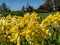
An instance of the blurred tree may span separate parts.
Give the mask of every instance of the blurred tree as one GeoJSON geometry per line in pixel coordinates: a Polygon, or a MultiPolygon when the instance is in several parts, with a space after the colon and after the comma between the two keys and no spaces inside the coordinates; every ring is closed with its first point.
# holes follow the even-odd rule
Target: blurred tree
{"type": "Polygon", "coordinates": [[[46,1],[43,5],[39,6],[38,10],[40,10],[40,12],[50,12],[53,11],[52,2],[51,0],[46,0],[46,1]],[[42,10],[43,10],[44,11],[42,11],[42,10]]]}
{"type": "Polygon", "coordinates": [[[32,12],[34,10],[33,6],[29,5],[29,2],[27,2],[26,6],[24,6],[22,7],[22,11],[27,12],[32,12]]]}
{"type": "Polygon", "coordinates": [[[56,8],[55,5],[55,0],[46,0],[46,2],[41,6],[39,6],[38,10],[40,10],[40,13],[42,9],[43,11],[44,12],[49,12],[57,10],[54,8],[56,8]]]}
{"type": "Polygon", "coordinates": [[[46,0],[46,3],[44,4],[48,10],[49,7],[52,12],[53,9],[53,11],[57,10],[55,11],[60,11],[60,0],[46,0]]]}
{"type": "Polygon", "coordinates": [[[7,11],[12,11],[7,7],[6,3],[2,3],[1,7],[0,5],[0,10],[4,12],[7,11]]]}
{"type": "Polygon", "coordinates": [[[22,6],[22,11],[24,11],[25,13],[26,9],[25,11],[25,6],[22,6]]]}
{"type": "Polygon", "coordinates": [[[54,12],[56,9],[55,5],[56,6],[55,4],[55,0],[52,0],[52,7],[54,12]]]}
{"type": "Polygon", "coordinates": [[[55,0],[55,2],[56,10],[60,11],[60,0],[55,0]]]}

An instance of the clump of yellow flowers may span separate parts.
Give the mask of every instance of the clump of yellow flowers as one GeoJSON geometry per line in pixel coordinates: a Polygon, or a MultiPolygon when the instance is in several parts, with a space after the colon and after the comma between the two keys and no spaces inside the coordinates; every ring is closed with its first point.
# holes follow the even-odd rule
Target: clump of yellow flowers
{"type": "MultiPolygon", "coordinates": [[[[18,21],[16,16],[11,16],[9,13],[9,16],[5,17],[1,17],[0,20],[0,34],[1,36],[0,37],[1,37],[5,40],[0,40],[1,41],[8,41],[16,43],[16,41],[18,37],[19,32],[20,32],[18,28],[19,28],[17,24],[19,23],[17,23],[18,21]]],[[[0,39],[1,39],[2,38],[0,38],[0,39]]]]}
{"type": "MultiPolygon", "coordinates": [[[[51,14],[44,19],[43,20],[41,24],[42,26],[41,25],[42,30],[47,30],[45,29],[50,30],[52,31],[56,29],[51,29],[53,28],[57,28],[59,32],[60,24],[60,13],[58,11],[57,13],[52,15],[53,14],[51,14]]],[[[50,34],[49,33],[49,35],[50,35],[50,34]]]]}
{"type": "Polygon", "coordinates": [[[25,15],[24,16],[23,20],[25,24],[24,28],[21,34],[23,35],[21,36],[24,36],[27,41],[28,41],[30,45],[41,45],[39,44],[44,45],[45,41],[45,39],[49,39],[47,38],[51,37],[51,33],[50,30],[45,29],[47,30],[42,30],[41,26],[42,28],[40,21],[40,17],[36,14],[38,13],[33,12],[35,13],[30,14],[28,13],[25,15]]]}
{"type": "Polygon", "coordinates": [[[47,19],[46,17],[42,22],[42,24],[47,24],[45,25],[50,24],[54,24],[55,25],[60,24],[60,13],[58,11],[57,13],[53,15],[51,13],[48,17],[47,15],[47,19]]]}
{"type": "Polygon", "coordinates": [[[17,45],[21,45],[21,41],[22,39],[21,38],[26,39],[29,44],[32,45],[43,45],[47,42],[44,41],[51,37],[52,33],[51,28],[49,28],[50,25],[57,26],[59,26],[60,22],[60,13],[59,12],[53,15],[51,14],[44,19],[40,22],[40,18],[37,13],[33,12],[32,14],[26,13],[23,17],[21,16],[12,16],[9,14],[8,16],[4,17],[0,17],[0,42],[11,42],[17,45]],[[25,38],[23,38],[23,37],[24,37],[25,38]]]}

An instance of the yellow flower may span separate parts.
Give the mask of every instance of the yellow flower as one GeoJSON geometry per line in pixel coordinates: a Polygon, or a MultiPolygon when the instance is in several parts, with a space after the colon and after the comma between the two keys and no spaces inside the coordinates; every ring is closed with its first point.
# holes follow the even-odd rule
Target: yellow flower
{"type": "Polygon", "coordinates": [[[49,37],[50,36],[53,34],[49,33],[49,37]]]}
{"type": "Polygon", "coordinates": [[[35,32],[32,32],[32,36],[36,35],[35,34],[35,32]]]}
{"type": "Polygon", "coordinates": [[[48,35],[49,34],[49,30],[46,30],[46,34],[48,35]]]}
{"type": "Polygon", "coordinates": [[[16,39],[11,37],[8,38],[10,38],[10,42],[13,42],[11,43],[15,42],[16,39]]]}
{"type": "Polygon", "coordinates": [[[26,35],[28,35],[32,33],[30,32],[32,31],[28,30],[26,31],[26,35]]]}
{"type": "Polygon", "coordinates": [[[40,45],[37,43],[35,43],[35,45],[40,45]]]}
{"type": "Polygon", "coordinates": [[[36,27],[39,28],[40,28],[40,24],[36,24],[36,27]]]}
{"type": "Polygon", "coordinates": [[[58,22],[56,21],[54,21],[53,24],[58,24],[58,22]]]}
{"type": "Polygon", "coordinates": [[[25,32],[26,33],[24,30],[21,34],[23,35],[21,36],[25,36],[25,32]]]}
{"type": "Polygon", "coordinates": [[[12,19],[12,17],[10,13],[6,18],[7,19],[12,19]]]}
{"type": "Polygon", "coordinates": [[[9,31],[7,29],[6,32],[7,36],[9,33],[9,31]]]}
{"type": "Polygon", "coordinates": [[[23,20],[23,17],[18,17],[18,20],[21,21],[23,20]]]}

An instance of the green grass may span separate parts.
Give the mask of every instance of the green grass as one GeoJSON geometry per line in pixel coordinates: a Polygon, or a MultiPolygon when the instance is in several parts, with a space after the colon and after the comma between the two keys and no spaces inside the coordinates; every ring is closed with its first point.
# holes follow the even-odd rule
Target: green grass
{"type": "Polygon", "coordinates": [[[3,14],[3,16],[6,16],[10,14],[12,15],[23,16],[25,13],[22,11],[12,11],[10,12],[0,12],[0,14],[3,14]]]}
{"type": "MultiPolygon", "coordinates": [[[[3,16],[6,16],[10,14],[12,15],[23,16],[25,13],[26,15],[26,12],[20,11],[12,11],[10,12],[0,12],[0,14],[3,14],[3,16]]],[[[44,19],[46,17],[50,14],[54,14],[54,13],[58,12],[57,10],[56,12],[52,12],[46,13],[38,13],[38,17],[39,16],[44,19]]],[[[30,13],[32,13],[31,11],[30,13]]]]}
{"type": "Polygon", "coordinates": [[[38,17],[39,15],[42,19],[46,18],[49,14],[54,14],[58,11],[54,12],[52,12],[46,13],[38,13],[38,17]]]}

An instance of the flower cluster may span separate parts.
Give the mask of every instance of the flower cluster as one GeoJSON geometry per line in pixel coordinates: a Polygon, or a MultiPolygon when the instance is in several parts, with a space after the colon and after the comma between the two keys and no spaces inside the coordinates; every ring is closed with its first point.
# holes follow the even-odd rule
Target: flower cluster
{"type": "Polygon", "coordinates": [[[32,14],[26,13],[23,17],[22,16],[12,16],[10,14],[7,17],[0,17],[0,42],[4,42],[4,41],[7,41],[9,43],[9,42],[15,43],[15,44],[20,45],[20,42],[21,42],[21,36],[23,39],[26,39],[29,42],[30,45],[39,45],[39,44],[44,45],[45,42],[45,39],[48,39],[49,37],[51,37],[51,31],[48,29],[47,24],[50,24],[53,21],[53,24],[57,24],[59,21],[60,18],[58,20],[56,20],[59,17],[58,14],[54,15],[54,16],[50,15],[45,20],[42,21],[42,23],[40,22],[40,17],[37,15],[37,13],[34,12],[32,14]],[[55,19],[56,21],[54,22],[55,19]],[[52,18],[54,19],[52,20],[52,18]],[[56,18],[56,19],[55,18],[56,18]],[[24,37],[24,38],[23,38],[24,37]]]}
{"type": "Polygon", "coordinates": [[[45,42],[45,39],[48,39],[51,36],[51,33],[50,30],[42,30],[41,26],[42,27],[40,23],[40,17],[37,15],[37,13],[32,13],[30,16],[29,13],[24,16],[24,19],[25,19],[24,22],[25,22],[25,26],[22,32],[22,36],[25,36],[26,39],[29,42],[29,44],[31,44],[31,45],[38,45],[41,44],[41,45],[44,45],[45,42]],[[26,20],[26,21],[25,20],[26,20]]]}
{"type": "MultiPolygon", "coordinates": [[[[46,30],[46,29],[52,30],[51,28],[60,28],[60,13],[58,12],[55,14],[54,15],[51,14],[49,16],[47,16],[47,18],[43,19],[42,23],[41,24],[42,25],[42,30],[46,30]],[[50,28],[50,27],[52,27],[50,28]],[[50,28],[50,29],[49,28],[50,28]]],[[[55,29],[54,29],[55,30],[55,29]]],[[[50,34],[49,34],[50,35],[50,34]]]]}
{"type": "Polygon", "coordinates": [[[1,17],[0,20],[0,35],[1,39],[0,37],[1,41],[0,39],[1,42],[6,42],[7,40],[8,44],[10,42],[16,43],[17,42],[17,38],[20,36],[18,36],[20,32],[19,29],[18,25],[19,25],[18,21],[19,23],[17,16],[11,16],[10,14],[6,17],[1,17]],[[4,39],[4,40],[3,41],[3,39],[4,39]]]}
{"type": "Polygon", "coordinates": [[[53,15],[51,13],[48,17],[47,15],[47,19],[46,17],[42,22],[42,24],[47,24],[45,25],[50,24],[54,24],[55,25],[60,24],[60,13],[58,11],[57,13],[53,15]]]}

